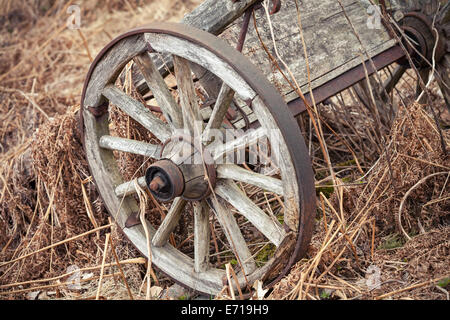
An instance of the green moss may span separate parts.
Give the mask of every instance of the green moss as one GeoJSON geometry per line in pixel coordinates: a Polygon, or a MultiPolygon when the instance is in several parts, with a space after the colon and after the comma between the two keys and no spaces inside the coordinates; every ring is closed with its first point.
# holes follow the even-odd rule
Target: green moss
{"type": "Polygon", "coordinates": [[[321,290],[320,297],[323,300],[329,300],[331,298],[331,294],[328,292],[324,290],[322,292],[321,290]]]}
{"type": "Polygon", "coordinates": [[[255,257],[255,262],[261,266],[262,265],[268,261],[273,255],[276,249],[276,246],[270,243],[264,246],[255,257]]]}
{"type": "Polygon", "coordinates": [[[379,250],[393,249],[401,247],[404,245],[404,241],[403,240],[399,235],[395,233],[396,234],[392,234],[386,237],[384,242],[378,247],[378,251],[379,250]]]}
{"type": "Polygon", "coordinates": [[[450,284],[450,277],[446,277],[448,278],[445,278],[438,282],[438,286],[442,288],[445,288],[449,286],[450,284]]]}
{"type": "Polygon", "coordinates": [[[316,193],[318,197],[321,193],[323,193],[326,198],[330,198],[334,191],[333,182],[329,181],[325,183],[325,186],[323,186],[316,188],[316,193]],[[329,185],[329,187],[327,186],[326,185],[329,185]]]}
{"type": "Polygon", "coordinates": [[[353,159],[350,160],[342,162],[336,164],[335,167],[346,167],[351,166],[356,164],[356,161],[353,159]]]}

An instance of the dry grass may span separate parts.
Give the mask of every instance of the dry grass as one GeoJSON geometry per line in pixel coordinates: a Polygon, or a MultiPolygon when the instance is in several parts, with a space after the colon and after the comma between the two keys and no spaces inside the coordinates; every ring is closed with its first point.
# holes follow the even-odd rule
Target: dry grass
{"type": "MultiPolygon", "coordinates": [[[[70,30],[65,26],[69,15],[66,10],[75,1],[2,1],[0,23],[2,38],[0,50],[0,115],[1,150],[0,159],[1,194],[0,209],[0,282],[2,299],[24,299],[29,292],[41,291],[39,298],[87,298],[97,295],[99,268],[81,272],[81,279],[93,272],[92,278],[86,278],[81,290],[69,290],[64,278],[53,279],[67,273],[70,266],[83,268],[101,265],[103,257],[113,265],[104,269],[104,280],[99,296],[110,298],[130,298],[129,292],[116,289],[126,287],[119,268],[114,266],[115,258],[110,245],[105,252],[105,233],[111,233],[118,260],[128,261],[122,268],[135,298],[145,298],[145,291],[140,291],[145,268],[141,260],[129,260],[141,256],[113,226],[99,230],[94,228],[108,225],[107,214],[91,180],[81,144],[78,123],[78,112],[82,86],[92,58],[115,36],[131,28],[153,21],[179,21],[185,13],[193,9],[200,1],[129,1],[79,2],[82,13],[80,30],[70,30]]],[[[117,128],[123,127],[123,119],[116,119],[117,128]]],[[[123,159],[130,171],[132,164],[123,159]]],[[[130,134],[139,134],[139,128],[130,134]]]]}
{"type": "MultiPolygon", "coordinates": [[[[82,11],[81,31],[66,29],[67,8],[74,1],[21,1],[1,0],[0,5],[0,28],[2,32],[0,52],[0,299],[131,299],[138,299],[158,295],[160,288],[173,282],[156,273],[149,294],[144,279],[148,266],[145,261],[109,220],[90,176],[81,146],[78,119],[79,102],[84,79],[92,59],[111,38],[133,27],[153,21],[169,20],[176,21],[202,1],[166,0],[162,1],[110,0],[98,4],[90,1],[80,2],[82,11]],[[74,280],[79,279],[81,288],[72,286],[74,280]],[[112,241],[105,242],[108,232],[112,241]],[[99,292],[99,276],[103,279],[99,292]]],[[[430,112],[430,106],[444,113],[443,101],[432,86],[430,103],[425,106],[413,103],[415,76],[411,74],[404,77],[393,102],[399,112],[389,125],[380,129],[365,108],[355,100],[352,90],[342,93],[312,114],[314,121],[322,127],[319,140],[308,118],[298,119],[310,149],[317,180],[318,208],[316,228],[309,252],[270,293],[268,299],[371,299],[380,298],[447,299],[449,286],[449,176],[450,160],[442,152],[439,134],[430,112]],[[380,271],[380,287],[367,287],[375,265],[380,271]]],[[[147,140],[153,139],[140,126],[116,110],[111,115],[116,135],[147,140]]],[[[132,177],[142,162],[139,157],[117,155],[124,177],[132,177]]],[[[158,212],[151,217],[157,225],[161,217],[158,212]]],[[[448,130],[443,133],[449,146],[448,130]]],[[[234,285],[231,273],[229,284],[234,285]]],[[[218,297],[230,298],[225,294],[218,297]]]]}

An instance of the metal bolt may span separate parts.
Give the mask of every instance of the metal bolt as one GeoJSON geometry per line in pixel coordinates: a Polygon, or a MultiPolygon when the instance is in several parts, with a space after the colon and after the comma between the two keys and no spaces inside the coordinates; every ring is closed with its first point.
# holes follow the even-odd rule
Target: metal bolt
{"type": "Polygon", "coordinates": [[[165,182],[162,180],[160,176],[155,176],[150,183],[149,187],[152,191],[156,192],[158,191],[165,186],[165,182]]]}

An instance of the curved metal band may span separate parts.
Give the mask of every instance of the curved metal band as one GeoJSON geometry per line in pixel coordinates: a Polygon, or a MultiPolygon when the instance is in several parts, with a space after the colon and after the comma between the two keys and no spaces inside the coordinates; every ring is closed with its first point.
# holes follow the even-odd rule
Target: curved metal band
{"type": "MultiPolygon", "coordinates": [[[[250,86],[260,97],[271,113],[288,147],[292,162],[296,164],[295,173],[298,182],[300,177],[302,182],[299,186],[300,215],[296,246],[289,260],[277,278],[270,282],[266,287],[271,287],[287,274],[291,266],[305,254],[313,233],[314,219],[316,208],[316,200],[314,182],[314,176],[307,148],[303,139],[297,139],[302,136],[301,131],[283,99],[266,78],[255,66],[248,62],[248,58],[230,46],[223,40],[203,31],[187,25],[165,22],[159,22],[136,28],[118,36],[100,51],[91,65],[84,84],[81,100],[81,110],[83,110],[87,86],[96,65],[108,51],[112,47],[121,40],[127,37],[144,33],[158,33],[176,36],[208,49],[218,57],[229,64],[250,86]]],[[[84,130],[83,112],[80,113],[82,140],[84,145],[84,130]]]]}

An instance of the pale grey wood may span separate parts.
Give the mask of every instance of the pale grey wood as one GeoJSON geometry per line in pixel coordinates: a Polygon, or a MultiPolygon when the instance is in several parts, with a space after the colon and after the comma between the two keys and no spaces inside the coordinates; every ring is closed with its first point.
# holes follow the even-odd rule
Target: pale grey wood
{"type": "Polygon", "coordinates": [[[168,213],[157,230],[155,234],[152,239],[152,244],[157,247],[160,247],[166,244],[168,240],[170,235],[178,224],[179,220],[184,209],[186,204],[186,200],[185,200],[180,197],[176,197],[173,201],[168,213]]]}
{"type": "MultiPolygon", "coordinates": [[[[215,268],[210,268],[203,272],[195,272],[193,259],[184,254],[180,251],[169,244],[161,247],[157,247],[151,244],[152,262],[164,271],[167,275],[183,284],[201,292],[209,293],[214,295],[218,293],[223,286],[222,280],[225,276],[225,271],[215,268]]],[[[144,230],[142,225],[137,225],[130,228],[125,228],[123,231],[127,237],[143,255],[149,258],[147,254],[148,252],[144,230]]],[[[149,230],[150,236],[154,235],[155,231],[152,225],[147,222],[147,226],[149,230]]]]}
{"type": "Polygon", "coordinates": [[[135,154],[156,159],[158,159],[161,151],[161,146],[135,140],[124,138],[107,135],[100,137],[99,143],[100,147],[111,150],[121,151],[135,154]]]}
{"type": "Polygon", "coordinates": [[[217,178],[222,179],[229,179],[246,183],[257,186],[265,190],[275,193],[279,195],[283,195],[283,184],[281,180],[276,178],[253,172],[246,169],[238,166],[234,164],[221,164],[217,166],[217,178]]]}
{"type": "Polygon", "coordinates": [[[182,108],[182,112],[184,127],[188,129],[191,135],[198,136],[202,131],[202,124],[203,120],[201,116],[193,82],[192,75],[188,60],[174,55],[173,59],[174,69],[178,87],[178,91],[180,98],[180,103],[182,108]]]}
{"type": "Polygon", "coordinates": [[[194,268],[195,272],[202,272],[206,271],[209,267],[209,259],[210,237],[209,212],[209,208],[205,201],[196,201],[192,202],[194,210],[194,268]]]}
{"type": "MultiPolygon", "coordinates": [[[[361,39],[365,50],[372,56],[385,50],[395,45],[395,40],[392,40],[382,24],[371,29],[368,25],[371,18],[368,12],[370,1],[342,0],[345,14],[337,0],[305,0],[301,1],[283,1],[280,12],[270,17],[279,54],[291,71],[301,88],[302,92],[308,92],[308,79],[307,66],[298,21],[296,2],[299,8],[308,58],[312,89],[319,86],[361,63],[361,58],[367,59],[345,15],[349,17],[361,39]]],[[[252,61],[277,88],[281,94],[286,95],[285,100],[288,102],[298,97],[289,84],[268,57],[266,52],[261,44],[255,29],[251,27],[248,32],[243,52],[252,61]]],[[[276,56],[268,21],[263,8],[256,10],[257,26],[261,39],[278,62],[282,71],[290,78],[286,68],[276,56]]],[[[237,21],[220,35],[234,47],[238,37],[242,23],[241,17],[237,21]]]]}
{"type": "MultiPolygon", "coordinates": [[[[240,0],[236,2],[225,0],[206,0],[200,4],[197,8],[185,15],[180,22],[197,28],[216,35],[220,34],[221,32],[235,20],[241,16],[248,7],[258,0],[240,0]]],[[[211,84],[215,81],[208,71],[205,75],[203,72],[197,73],[197,70],[193,69],[194,73],[196,73],[198,78],[203,78],[202,85],[212,88],[211,84]]],[[[136,85],[139,93],[146,93],[148,90],[144,80],[139,78],[136,85]]],[[[161,60],[159,58],[156,65],[163,76],[167,73],[161,60]]],[[[164,55],[164,61],[170,69],[173,65],[167,55],[164,55]]],[[[220,87],[220,81],[217,86],[220,87]]]]}
{"type": "MultiPolygon", "coordinates": [[[[134,180],[130,180],[132,181],[125,182],[118,185],[116,187],[113,192],[117,195],[116,196],[120,198],[136,193],[135,185],[134,184],[134,180]]],[[[136,179],[138,184],[141,188],[145,188],[147,187],[145,177],[140,177],[136,179]]]]}
{"type": "Polygon", "coordinates": [[[184,39],[181,39],[171,35],[165,34],[147,33],[145,36],[155,50],[159,52],[172,54],[181,57],[198,64],[204,68],[212,72],[236,92],[240,96],[244,99],[252,99],[256,94],[255,92],[247,83],[231,66],[207,49],[201,46],[184,39]]]}
{"type": "Polygon", "coordinates": [[[85,145],[86,157],[90,167],[98,191],[101,195],[108,210],[112,215],[117,224],[122,228],[125,226],[125,222],[129,215],[134,212],[139,212],[139,208],[134,200],[127,198],[123,199],[115,195],[114,186],[121,184],[123,181],[122,176],[116,164],[116,160],[111,150],[101,148],[98,143],[100,137],[109,134],[108,121],[108,115],[98,118],[95,117],[86,109],[82,111],[85,129],[85,145]]]}
{"type": "Polygon", "coordinates": [[[144,77],[144,78],[154,97],[158,103],[164,115],[170,124],[171,123],[176,128],[182,128],[183,122],[180,106],[178,106],[173,96],[169,90],[163,78],[151,58],[148,52],[144,52],[134,59],[144,77]]]}
{"type": "Polygon", "coordinates": [[[124,112],[143,126],[162,142],[164,142],[171,136],[171,132],[169,126],[157,117],[147,108],[141,103],[127,95],[115,86],[111,84],[105,87],[102,93],[109,101],[118,107],[124,112]]]}
{"type": "Polygon", "coordinates": [[[240,0],[236,2],[229,0],[207,0],[203,2],[195,9],[184,17],[181,21],[182,23],[190,25],[216,35],[220,33],[227,26],[237,18],[242,15],[249,6],[256,2],[256,0],[240,0]]]}
{"type": "Polygon", "coordinates": [[[143,34],[128,37],[115,44],[103,57],[96,65],[91,75],[91,77],[87,87],[83,107],[99,107],[105,100],[102,94],[102,92],[105,86],[114,82],[128,62],[134,57],[142,52],[147,50],[147,44],[143,34]]]}
{"type": "Polygon", "coordinates": [[[243,269],[245,274],[250,274],[256,269],[256,265],[251,253],[246,244],[245,240],[235,219],[232,213],[223,206],[215,196],[211,196],[208,201],[218,220],[223,229],[232,250],[236,256],[240,265],[243,269]]]}
{"type": "Polygon", "coordinates": [[[246,146],[256,143],[261,139],[266,136],[267,133],[263,127],[260,127],[256,129],[250,129],[240,136],[230,141],[225,141],[223,144],[219,141],[208,146],[208,151],[213,155],[213,159],[219,164],[222,164],[223,159],[222,158],[228,154],[231,154],[237,150],[237,152],[242,152],[246,146]]]}
{"type": "Polygon", "coordinates": [[[284,222],[292,231],[297,231],[299,223],[300,210],[299,205],[300,201],[299,196],[299,189],[298,180],[293,162],[286,142],[282,135],[280,130],[272,115],[260,97],[258,96],[252,101],[252,105],[254,112],[258,117],[258,119],[264,119],[261,123],[261,128],[267,132],[267,136],[271,147],[271,162],[274,169],[279,167],[281,179],[283,184],[284,208],[284,222]]]}
{"type": "MultiPolygon", "coordinates": [[[[127,219],[130,214],[139,212],[139,207],[135,199],[131,197],[122,198],[115,195],[114,190],[114,186],[120,183],[122,178],[113,155],[112,151],[99,147],[98,142],[101,136],[109,134],[107,116],[106,114],[103,118],[95,118],[89,111],[85,110],[83,117],[86,130],[85,140],[86,146],[86,155],[92,169],[92,173],[96,181],[96,185],[108,210],[111,214],[115,221],[125,234],[143,255],[147,257],[148,249],[144,230],[142,225],[137,225],[130,228],[125,228],[125,224],[127,219]]],[[[200,273],[194,272],[194,263],[192,259],[170,245],[162,247],[151,246],[152,258],[152,262],[166,272],[167,275],[198,291],[213,294],[217,294],[222,289],[223,285],[222,280],[225,275],[225,271],[220,269],[212,268],[200,273]]],[[[150,223],[146,223],[151,237],[156,233],[155,229],[150,223]]]]}
{"type": "Polygon", "coordinates": [[[210,117],[204,131],[204,138],[207,139],[209,138],[209,133],[211,129],[216,129],[220,127],[227,112],[228,108],[229,108],[234,96],[234,91],[224,83],[223,83],[221,87],[210,117]]]}
{"type": "Polygon", "coordinates": [[[271,218],[252,201],[245,195],[233,181],[229,180],[222,180],[217,183],[215,191],[217,195],[218,195],[224,199],[232,205],[245,217],[265,236],[274,244],[278,246],[285,235],[285,233],[280,223],[276,220],[271,218]]]}

